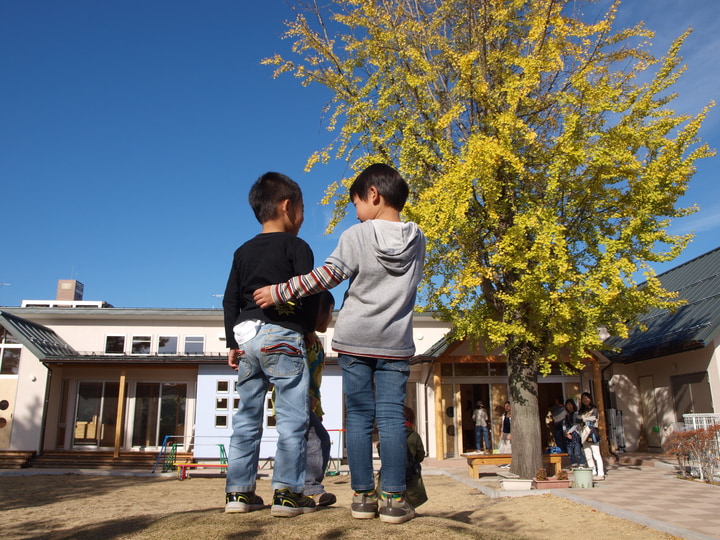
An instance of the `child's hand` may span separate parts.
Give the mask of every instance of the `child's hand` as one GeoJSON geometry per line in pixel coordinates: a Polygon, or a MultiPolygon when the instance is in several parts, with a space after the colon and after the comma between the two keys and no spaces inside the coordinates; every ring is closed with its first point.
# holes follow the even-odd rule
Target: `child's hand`
{"type": "Polygon", "coordinates": [[[271,294],[271,286],[266,286],[261,288],[254,291],[253,295],[254,301],[259,308],[263,309],[272,306],[274,303],[271,294]]]}
{"type": "Polygon", "coordinates": [[[236,371],[238,370],[238,360],[239,350],[237,349],[229,349],[228,358],[228,365],[233,369],[236,371]]]}

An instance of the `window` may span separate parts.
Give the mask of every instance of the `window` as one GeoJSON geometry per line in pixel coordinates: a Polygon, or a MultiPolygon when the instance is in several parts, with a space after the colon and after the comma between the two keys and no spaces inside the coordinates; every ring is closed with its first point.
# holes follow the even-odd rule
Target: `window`
{"type": "Polygon", "coordinates": [[[0,375],[18,375],[21,347],[4,347],[0,351],[1,355],[0,366],[0,375]]]}
{"type": "Polygon", "coordinates": [[[5,327],[0,326],[0,344],[18,344],[18,342],[13,335],[4,328],[5,327]]]}
{"type": "Polygon", "coordinates": [[[176,355],[178,351],[178,340],[177,336],[159,336],[158,341],[158,354],[165,355],[176,355]]]}
{"type": "Polygon", "coordinates": [[[106,336],[106,340],[105,351],[106,354],[124,354],[125,340],[125,336],[115,335],[110,336],[106,336]]]}
{"type": "Polygon", "coordinates": [[[219,410],[227,410],[228,408],[228,398],[226,397],[220,397],[216,398],[216,409],[219,410]]]}
{"type": "Polygon", "coordinates": [[[151,342],[151,336],[133,336],[132,341],[132,348],[131,350],[133,355],[145,355],[150,354],[151,342]]]}
{"type": "Polygon", "coordinates": [[[185,354],[204,354],[204,336],[185,336],[185,354]]]}
{"type": "Polygon", "coordinates": [[[0,375],[18,375],[19,364],[22,347],[17,341],[11,333],[7,331],[4,327],[0,326],[0,375]]]}
{"type": "Polygon", "coordinates": [[[225,428],[228,426],[227,417],[226,415],[216,415],[215,418],[215,427],[218,428],[225,428]]]}
{"type": "Polygon", "coordinates": [[[229,388],[229,382],[226,380],[217,380],[216,383],[217,383],[216,390],[219,393],[227,393],[229,388]]]}

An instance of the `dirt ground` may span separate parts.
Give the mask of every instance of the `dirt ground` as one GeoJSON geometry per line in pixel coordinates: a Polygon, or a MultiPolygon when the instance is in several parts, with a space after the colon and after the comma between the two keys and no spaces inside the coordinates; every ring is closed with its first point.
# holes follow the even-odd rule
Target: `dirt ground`
{"type": "MultiPolygon", "coordinates": [[[[195,540],[252,538],[257,539],[411,539],[415,540],[475,538],[484,539],[551,539],[576,537],[585,540],[614,538],[645,539],[669,539],[674,537],[551,495],[492,499],[464,484],[446,476],[426,476],[425,481],[430,501],[418,508],[416,519],[399,525],[389,525],[376,520],[354,520],[350,515],[351,493],[348,476],[328,477],[325,489],[336,494],[339,501],[335,506],[292,518],[273,518],[268,509],[246,514],[224,514],[224,478],[195,477],[184,481],[168,478],[64,475],[0,477],[0,538],[25,539],[190,539],[195,540]]],[[[270,481],[260,479],[257,492],[267,503],[271,502],[270,481]]]]}

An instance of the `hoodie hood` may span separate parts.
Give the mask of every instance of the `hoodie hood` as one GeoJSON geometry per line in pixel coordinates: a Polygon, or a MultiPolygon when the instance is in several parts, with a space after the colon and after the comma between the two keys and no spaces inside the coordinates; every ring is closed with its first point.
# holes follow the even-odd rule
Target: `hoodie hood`
{"type": "Polygon", "coordinates": [[[374,249],[377,260],[392,274],[404,274],[417,258],[419,253],[423,253],[425,248],[425,240],[416,223],[412,222],[393,222],[382,220],[370,220],[374,233],[374,249]]]}

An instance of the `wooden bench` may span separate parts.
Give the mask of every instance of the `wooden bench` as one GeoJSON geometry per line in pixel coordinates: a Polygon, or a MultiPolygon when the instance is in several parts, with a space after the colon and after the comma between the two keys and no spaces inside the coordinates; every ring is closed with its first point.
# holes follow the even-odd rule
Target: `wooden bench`
{"type": "MultiPolygon", "coordinates": [[[[466,458],[468,463],[468,470],[470,478],[480,479],[479,465],[495,465],[497,466],[510,463],[512,459],[512,454],[490,454],[462,453],[461,456],[466,458]]],[[[569,455],[566,453],[558,453],[552,454],[544,453],[542,455],[544,464],[548,465],[548,476],[554,476],[562,467],[562,462],[563,458],[569,455]]]]}
{"type": "Polygon", "coordinates": [[[227,464],[215,463],[197,463],[187,462],[185,463],[174,463],[173,465],[177,467],[178,476],[178,480],[183,480],[190,477],[189,476],[187,469],[194,468],[216,468],[227,469],[227,464]]]}

